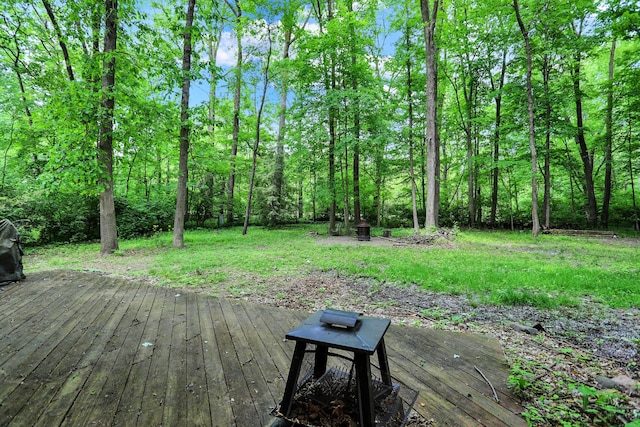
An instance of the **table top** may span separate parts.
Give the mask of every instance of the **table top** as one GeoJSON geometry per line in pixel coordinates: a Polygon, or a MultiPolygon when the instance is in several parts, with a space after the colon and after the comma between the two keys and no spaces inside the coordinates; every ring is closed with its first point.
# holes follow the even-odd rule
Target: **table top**
{"type": "Polygon", "coordinates": [[[350,328],[332,326],[319,321],[325,311],[321,310],[308,318],[295,328],[286,334],[287,339],[335,348],[355,352],[373,354],[376,350],[390,324],[390,319],[363,317],[359,317],[354,327],[350,328]]]}

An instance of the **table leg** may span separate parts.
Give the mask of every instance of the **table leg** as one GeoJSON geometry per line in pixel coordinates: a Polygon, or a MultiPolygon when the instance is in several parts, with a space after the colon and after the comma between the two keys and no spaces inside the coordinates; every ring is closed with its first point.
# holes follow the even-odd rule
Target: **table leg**
{"type": "Polygon", "coordinates": [[[377,351],[382,382],[387,385],[392,385],[392,381],[390,373],[384,338],[382,338],[379,343],[378,348],[377,346],[377,351]]]}
{"type": "Polygon", "coordinates": [[[317,379],[326,373],[326,369],[328,358],[328,346],[317,345],[315,350],[314,371],[314,378],[317,379]]]}
{"type": "Polygon", "coordinates": [[[354,356],[354,361],[356,369],[356,377],[358,393],[360,420],[360,426],[373,427],[375,422],[373,395],[371,391],[371,373],[369,355],[365,353],[356,353],[354,356]]]}
{"type": "Polygon", "coordinates": [[[293,403],[293,397],[297,387],[298,378],[300,374],[301,369],[306,347],[306,343],[302,342],[296,342],[295,348],[288,376],[284,394],[279,411],[287,418],[290,414],[293,403]]]}

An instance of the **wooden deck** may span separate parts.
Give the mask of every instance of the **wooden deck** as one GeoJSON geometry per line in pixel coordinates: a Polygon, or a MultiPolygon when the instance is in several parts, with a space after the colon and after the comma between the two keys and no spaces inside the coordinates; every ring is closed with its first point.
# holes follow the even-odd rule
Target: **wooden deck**
{"type": "MultiPolygon", "coordinates": [[[[283,340],[285,333],[310,314],[212,297],[205,294],[150,285],[142,281],[91,273],[55,271],[29,274],[27,280],[0,288],[0,426],[268,426],[275,420],[268,414],[282,397],[294,344],[283,340]]],[[[462,426],[525,426],[525,422],[518,414],[522,409],[506,386],[508,370],[499,342],[489,337],[392,325],[385,337],[392,375],[396,380],[421,393],[414,408],[437,425],[462,426]],[[500,402],[495,401],[490,387],[473,365],[482,371],[497,391],[500,402]]]]}

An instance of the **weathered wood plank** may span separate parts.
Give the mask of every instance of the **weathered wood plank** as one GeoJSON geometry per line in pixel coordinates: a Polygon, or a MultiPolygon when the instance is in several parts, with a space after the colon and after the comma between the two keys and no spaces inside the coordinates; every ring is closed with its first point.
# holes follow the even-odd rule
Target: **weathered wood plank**
{"type": "Polygon", "coordinates": [[[164,294],[161,290],[149,289],[144,298],[131,325],[129,334],[127,336],[129,351],[120,355],[124,358],[120,362],[116,361],[117,365],[122,364],[129,367],[129,372],[118,400],[113,425],[135,426],[141,408],[142,399],[149,371],[150,361],[153,355],[153,342],[156,338],[160,317],[151,317],[152,309],[158,302],[162,303],[164,294]]]}
{"type": "Polygon", "coordinates": [[[88,425],[92,423],[104,423],[107,417],[99,412],[100,407],[114,397],[109,394],[110,390],[104,390],[104,386],[110,374],[112,368],[117,358],[122,331],[126,319],[132,320],[128,314],[130,306],[135,306],[136,299],[140,299],[139,291],[141,287],[139,281],[129,283],[119,283],[119,286],[124,286],[128,288],[115,308],[112,315],[104,325],[96,325],[99,339],[85,356],[85,362],[86,369],[82,369],[78,374],[83,376],[84,380],[81,393],[77,396],[61,425],[68,426],[88,425]]]}
{"type": "MultiPolygon", "coordinates": [[[[26,353],[31,353],[34,347],[40,346],[42,339],[47,337],[47,333],[52,332],[55,327],[68,318],[69,311],[82,304],[87,294],[94,292],[90,283],[82,287],[77,284],[65,286],[60,283],[57,290],[45,295],[36,302],[24,308],[19,314],[12,317],[5,336],[0,341],[0,364],[7,362],[9,358],[26,353]],[[24,352],[19,353],[23,348],[29,346],[24,352]]],[[[22,286],[29,286],[23,290],[27,291],[34,287],[35,283],[22,286]]],[[[98,280],[94,276],[91,280],[98,280]]]]}
{"type": "Polygon", "coordinates": [[[186,381],[186,348],[185,344],[187,329],[187,298],[182,290],[174,295],[175,301],[170,343],[169,363],[166,380],[166,388],[165,401],[163,409],[163,420],[162,425],[183,426],[187,426],[187,405],[184,392],[188,384],[186,381]]]}
{"type": "MultiPolygon", "coordinates": [[[[127,426],[180,425],[252,426],[271,424],[270,410],[281,399],[294,345],[284,340],[284,335],[307,317],[310,313],[213,298],[202,293],[157,287],[104,275],[74,272],[49,272],[30,276],[31,280],[10,286],[10,293],[0,293],[0,307],[13,307],[10,317],[0,311],[0,324],[10,328],[10,333],[0,330],[0,341],[10,345],[0,350],[0,425],[23,426],[123,425],[127,426]],[[143,347],[142,342],[151,342],[153,346],[143,347]]],[[[466,426],[519,426],[525,423],[518,414],[522,410],[506,386],[507,366],[497,340],[487,337],[392,325],[385,337],[392,376],[403,384],[421,392],[416,410],[441,425],[466,426]],[[489,386],[474,369],[478,366],[494,385],[501,400],[499,404],[494,401],[489,386]]],[[[350,363],[334,357],[330,366],[346,366],[350,363]]]]}
{"type": "Polygon", "coordinates": [[[282,375],[276,364],[275,360],[283,354],[277,352],[277,344],[274,344],[274,339],[264,323],[264,319],[259,320],[260,324],[256,326],[253,321],[258,321],[257,315],[257,306],[250,306],[243,304],[239,304],[236,312],[238,320],[243,327],[246,343],[253,355],[252,364],[256,365],[261,376],[256,383],[256,387],[262,384],[266,386],[269,396],[265,395],[264,399],[269,401],[266,407],[262,407],[266,417],[280,400],[282,391],[281,385],[287,377],[282,375]]]}
{"type": "Polygon", "coordinates": [[[29,319],[37,309],[36,307],[46,307],[50,301],[50,286],[32,286],[33,280],[25,280],[25,281],[8,285],[4,287],[0,288],[0,313],[4,314],[0,322],[0,338],[4,337],[23,322],[29,319]],[[29,287],[29,292],[23,292],[21,288],[25,286],[29,287]]]}
{"type": "Polygon", "coordinates": [[[192,426],[202,425],[203,426],[212,424],[208,395],[208,386],[206,374],[204,357],[200,307],[198,301],[202,296],[195,293],[186,293],[188,299],[187,304],[186,357],[186,377],[187,385],[185,390],[186,394],[187,412],[187,425],[192,426]]]}
{"type": "Polygon", "coordinates": [[[256,330],[263,330],[263,343],[274,364],[277,369],[277,376],[274,380],[274,384],[278,385],[279,394],[283,392],[290,364],[294,346],[290,343],[286,343],[284,338],[287,331],[291,329],[286,325],[290,324],[295,324],[297,321],[290,316],[287,318],[276,318],[271,315],[271,311],[265,306],[256,306],[252,309],[255,315],[250,317],[253,325],[256,330]]]}
{"type": "MultiPolygon", "coordinates": [[[[477,365],[487,368],[487,360],[476,360],[471,349],[465,353],[470,355],[469,360],[460,358],[454,359],[452,354],[450,360],[441,363],[427,362],[420,351],[415,351],[417,343],[401,339],[403,335],[391,333],[386,340],[390,348],[389,355],[398,363],[402,363],[410,377],[414,377],[445,400],[448,404],[440,403],[439,407],[449,407],[449,413],[456,413],[461,410],[469,420],[480,420],[487,425],[496,426],[515,426],[522,419],[503,407],[493,400],[489,386],[485,382],[484,386],[488,393],[484,394],[476,390],[482,388],[481,377],[478,373],[479,380],[464,373],[462,369],[455,369],[451,364],[457,364],[460,368],[466,364],[477,365]],[[476,388],[472,387],[470,383],[474,384],[476,388]],[[446,364],[447,368],[442,367],[446,364]]],[[[426,336],[422,331],[413,331],[413,335],[426,336]]],[[[506,380],[506,376],[503,380],[494,378],[496,383],[506,380]]],[[[428,399],[427,395],[423,396],[422,400],[428,399]]],[[[394,332],[398,331],[394,327],[394,332]]]]}
{"type": "Polygon", "coordinates": [[[142,286],[136,292],[135,296],[113,335],[109,343],[113,348],[110,352],[116,356],[111,365],[104,364],[104,371],[99,373],[105,378],[96,402],[89,415],[89,420],[98,420],[103,418],[110,419],[114,418],[132,368],[132,362],[135,358],[143,331],[145,326],[138,319],[139,310],[152,304],[155,294],[150,287],[142,286]]]}
{"type": "Polygon", "coordinates": [[[227,391],[222,363],[220,353],[222,349],[218,347],[215,334],[223,332],[217,330],[224,325],[221,309],[215,298],[201,298],[197,299],[199,308],[202,339],[204,352],[204,369],[206,374],[209,405],[211,419],[220,425],[229,426],[234,425],[233,414],[230,403],[230,398],[227,391]]]}
{"type": "MultiPolygon", "coordinates": [[[[104,318],[110,314],[101,298],[92,297],[86,307],[86,311],[75,315],[78,321],[78,326],[71,329],[66,336],[37,368],[32,375],[36,378],[44,378],[37,389],[21,411],[15,411],[8,407],[3,408],[8,412],[16,413],[13,423],[17,425],[36,425],[40,417],[46,419],[52,424],[57,425],[64,417],[78,390],[79,377],[75,372],[78,368],[86,351],[91,347],[96,337],[89,325],[104,318]],[[50,402],[46,406],[44,402],[50,402]],[[41,374],[35,372],[40,370],[41,374]]],[[[104,292],[104,296],[111,300],[119,288],[110,285],[104,292]]],[[[10,403],[22,401],[25,396],[21,398],[10,396],[5,400],[10,403]]]]}
{"type": "Polygon", "coordinates": [[[150,317],[159,319],[159,323],[156,337],[150,335],[148,339],[153,345],[153,352],[140,409],[137,421],[137,426],[157,426],[162,425],[165,402],[167,377],[169,369],[169,361],[171,346],[171,338],[176,300],[176,291],[172,289],[166,289],[162,296],[152,308],[150,317]]]}
{"type": "Polygon", "coordinates": [[[61,307],[60,312],[56,313],[51,320],[47,321],[43,318],[41,323],[35,327],[28,322],[24,324],[26,332],[18,334],[26,344],[22,345],[21,341],[15,341],[17,350],[0,363],[5,364],[11,364],[13,368],[10,373],[6,369],[7,375],[3,381],[3,386],[0,390],[0,401],[7,399],[8,395],[16,392],[22,396],[19,400],[28,400],[48,371],[52,369],[58,361],[55,357],[62,357],[57,353],[51,354],[64,339],[78,324],[79,320],[90,308],[87,303],[87,295],[92,292],[83,292],[75,298],[69,297],[61,307]]]}
{"type": "Polygon", "coordinates": [[[237,392],[239,392],[234,411],[238,425],[265,425],[267,422],[269,406],[273,404],[273,399],[270,395],[264,379],[256,364],[256,356],[250,348],[236,314],[239,310],[227,300],[219,300],[225,317],[232,345],[230,354],[234,353],[236,357],[230,357],[237,366],[233,368],[238,372],[239,377],[235,382],[237,392]],[[244,384],[237,384],[243,381],[239,378],[244,378],[244,384]],[[244,413],[239,416],[239,412],[244,413]]]}
{"type": "Polygon", "coordinates": [[[444,372],[453,371],[449,373],[476,391],[492,399],[493,395],[490,387],[475,368],[477,366],[493,385],[503,406],[512,404],[507,408],[513,412],[520,412],[523,408],[511,400],[511,394],[506,381],[508,368],[504,359],[495,356],[487,357],[488,349],[496,343],[493,349],[495,354],[501,354],[501,349],[495,340],[490,338],[472,334],[430,330],[426,334],[424,329],[406,327],[398,329],[398,340],[412,349],[413,357],[426,362],[426,358],[431,358],[429,364],[435,366],[444,372]],[[424,349],[427,342],[429,353],[416,352],[416,349],[424,349]],[[442,345],[432,345],[432,341],[438,341],[442,345]]]}
{"type": "Polygon", "coordinates": [[[79,353],[80,359],[73,370],[68,375],[57,394],[46,407],[44,415],[33,425],[43,427],[62,424],[70,413],[70,409],[73,405],[81,392],[87,392],[85,383],[92,371],[94,365],[100,357],[110,335],[102,333],[106,325],[110,322],[123,300],[130,291],[128,286],[119,286],[119,283],[113,283],[109,286],[101,285],[96,286],[103,290],[102,296],[98,292],[95,298],[99,304],[102,304],[103,308],[93,322],[89,323],[84,335],[83,345],[73,350],[79,353]]]}

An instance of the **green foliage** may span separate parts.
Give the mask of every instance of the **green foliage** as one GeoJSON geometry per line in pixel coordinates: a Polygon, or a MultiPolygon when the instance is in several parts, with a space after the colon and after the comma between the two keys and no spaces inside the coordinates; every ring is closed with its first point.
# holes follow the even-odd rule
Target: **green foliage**
{"type": "Polygon", "coordinates": [[[561,305],[565,305],[556,298],[552,298],[548,295],[541,294],[537,294],[527,291],[522,291],[511,289],[492,293],[492,301],[498,305],[519,306],[531,306],[543,309],[550,309],[555,308],[561,305]]]}
{"type": "Polygon", "coordinates": [[[26,229],[31,236],[37,236],[37,244],[58,243],[73,243],[82,242],[99,238],[99,220],[98,197],[58,192],[53,192],[46,194],[38,194],[23,200],[23,208],[28,219],[26,229]]]}
{"type": "Polygon", "coordinates": [[[150,236],[156,233],[170,230],[173,224],[173,218],[175,211],[175,200],[171,197],[167,197],[150,200],[143,199],[130,201],[126,199],[116,199],[115,203],[118,232],[119,237],[123,239],[130,239],[145,236],[150,236]]]}
{"type": "Polygon", "coordinates": [[[616,420],[618,415],[622,415],[626,412],[620,408],[617,402],[626,398],[620,392],[608,390],[597,390],[592,387],[584,385],[579,385],[578,390],[582,397],[582,409],[584,413],[596,417],[603,422],[607,424],[613,424],[616,420]]]}
{"type": "MultiPolygon", "coordinates": [[[[510,386],[516,395],[525,398],[531,393],[539,393],[541,390],[541,385],[536,378],[536,374],[529,369],[526,362],[522,361],[518,361],[512,365],[510,374],[507,381],[510,386]]],[[[530,365],[532,362],[528,362],[530,365]]]]}
{"type": "MultiPolygon", "coordinates": [[[[508,380],[509,385],[515,393],[523,399],[529,401],[533,400],[534,404],[528,406],[522,414],[527,421],[529,425],[560,425],[564,426],[615,425],[620,425],[619,416],[632,412],[626,397],[618,391],[606,390],[598,390],[590,386],[566,379],[559,380],[557,386],[544,380],[536,373],[541,371],[551,375],[557,375],[534,362],[518,359],[512,363],[511,370],[508,380]],[[578,404],[570,404],[574,401],[578,404]]],[[[634,425],[636,421],[624,426],[634,425]]]]}
{"type": "MultiPolygon", "coordinates": [[[[412,226],[412,177],[416,181],[418,217],[424,221],[425,49],[419,8],[407,0],[387,3],[336,1],[330,18],[325,8],[306,10],[301,2],[242,1],[243,19],[234,20],[225,2],[198,5],[193,32],[194,40],[190,130],[188,223],[195,227],[216,226],[218,213],[225,213],[234,117],[233,86],[234,31],[245,37],[239,133],[233,212],[245,211],[260,67],[265,54],[260,28],[281,18],[286,25],[272,27],[274,39],[283,40],[285,28],[295,35],[289,58],[277,51],[263,120],[251,224],[325,219],[334,199],[339,213],[354,209],[355,153],[359,153],[359,198],[362,218],[385,227],[412,226]],[[283,199],[274,201],[273,175],[279,114],[277,100],[282,89],[289,95],[285,114],[283,199]],[[329,118],[335,126],[335,146],[329,145],[329,118]],[[218,63],[209,63],[213,49],[220,40],[218,63]],[[329,155],[335,155],[335,178],[330,180],[329,155]],[[409,146],[413,149],[414,177],[409,174],[409,146]]],[[[103,53],[92,49],[92,35],[102,41],[104,5],[86,1],[53,3],[61,34],[57,34],[40,2],[3,1],[0,43],[0,213],[21,220],[30,241],[76,241],[96,238],[93,201],[100,191],[97,156],[103,53]],[[60,219],[43,217],[44,205],[60,219]],[[68,63],[58,46],[66,42],[68,63]],[[74,71],[75,80],[68,78],[67,66],[74,71]],[[68,214],[70,204],[79,210],[68,214]]],[[[533,78],[540,171],[549,155],[550,227],[585,228],[584,166],[575,141],[577,121],[572,79],[576,58],[580,57],[586,138],[592,163],[598,208],[602,209],[606,167],[605,132],[607,93],[613,92],[612,193],[608,226],[632,229],[638,221],[640,131],[639,120],[638,11],[633,2],[611,2],[597,10],[591,1],[542,3],[534,1],[522,5],[534,48],[533,78]],[[607,76],[610,48],[613,37],[617,40],[613,81],[607,76]],[[572,30],[587,16],[592,33],[579,35],[572,30]]],[[[522,43],[511,7],[498,7],[492,2],[444,2],[436,36],[440,53],[438,110],[442,158],[440,224],[444,226],[479,224],[502,228],[527,229],[531,221],[531,174],[527,134],[522,43]],[[503,57],[506,79],[500,83],[503,57]],[[497,115],[497,100],[501,100],[500,121],[497,115]]],[[[183,78],[178,62],[185,15],[184,3],[157,1],[143,7],[134,1],[121,3],[116,68],[117,76],[114,141],[114,189],[122,219],[118,225],[121,237],[142,236],[167,227],[178,176],[179,88],[183,78]]],[[[449,270],[437,274],[427,265],[432,281],[420,275],[420,264],[409,259],[409,265],[378,273],[386,280],[402,280],[414,276],[438,290],[457,283],[449,270]]],[[[539,298],[525,276],[510,271],[508,281],[525,281],[526,287],[509,294],[491,296],[494,300],[539,298]]],[[[471,283],[499,280],[477,257],[478,279],[462,268],[471,283]]],[[[570,279],[542,268],[556,291],[570,279]]],[[[618,298],[623,298],[631,282],[624,276],[618,298]]]]}

